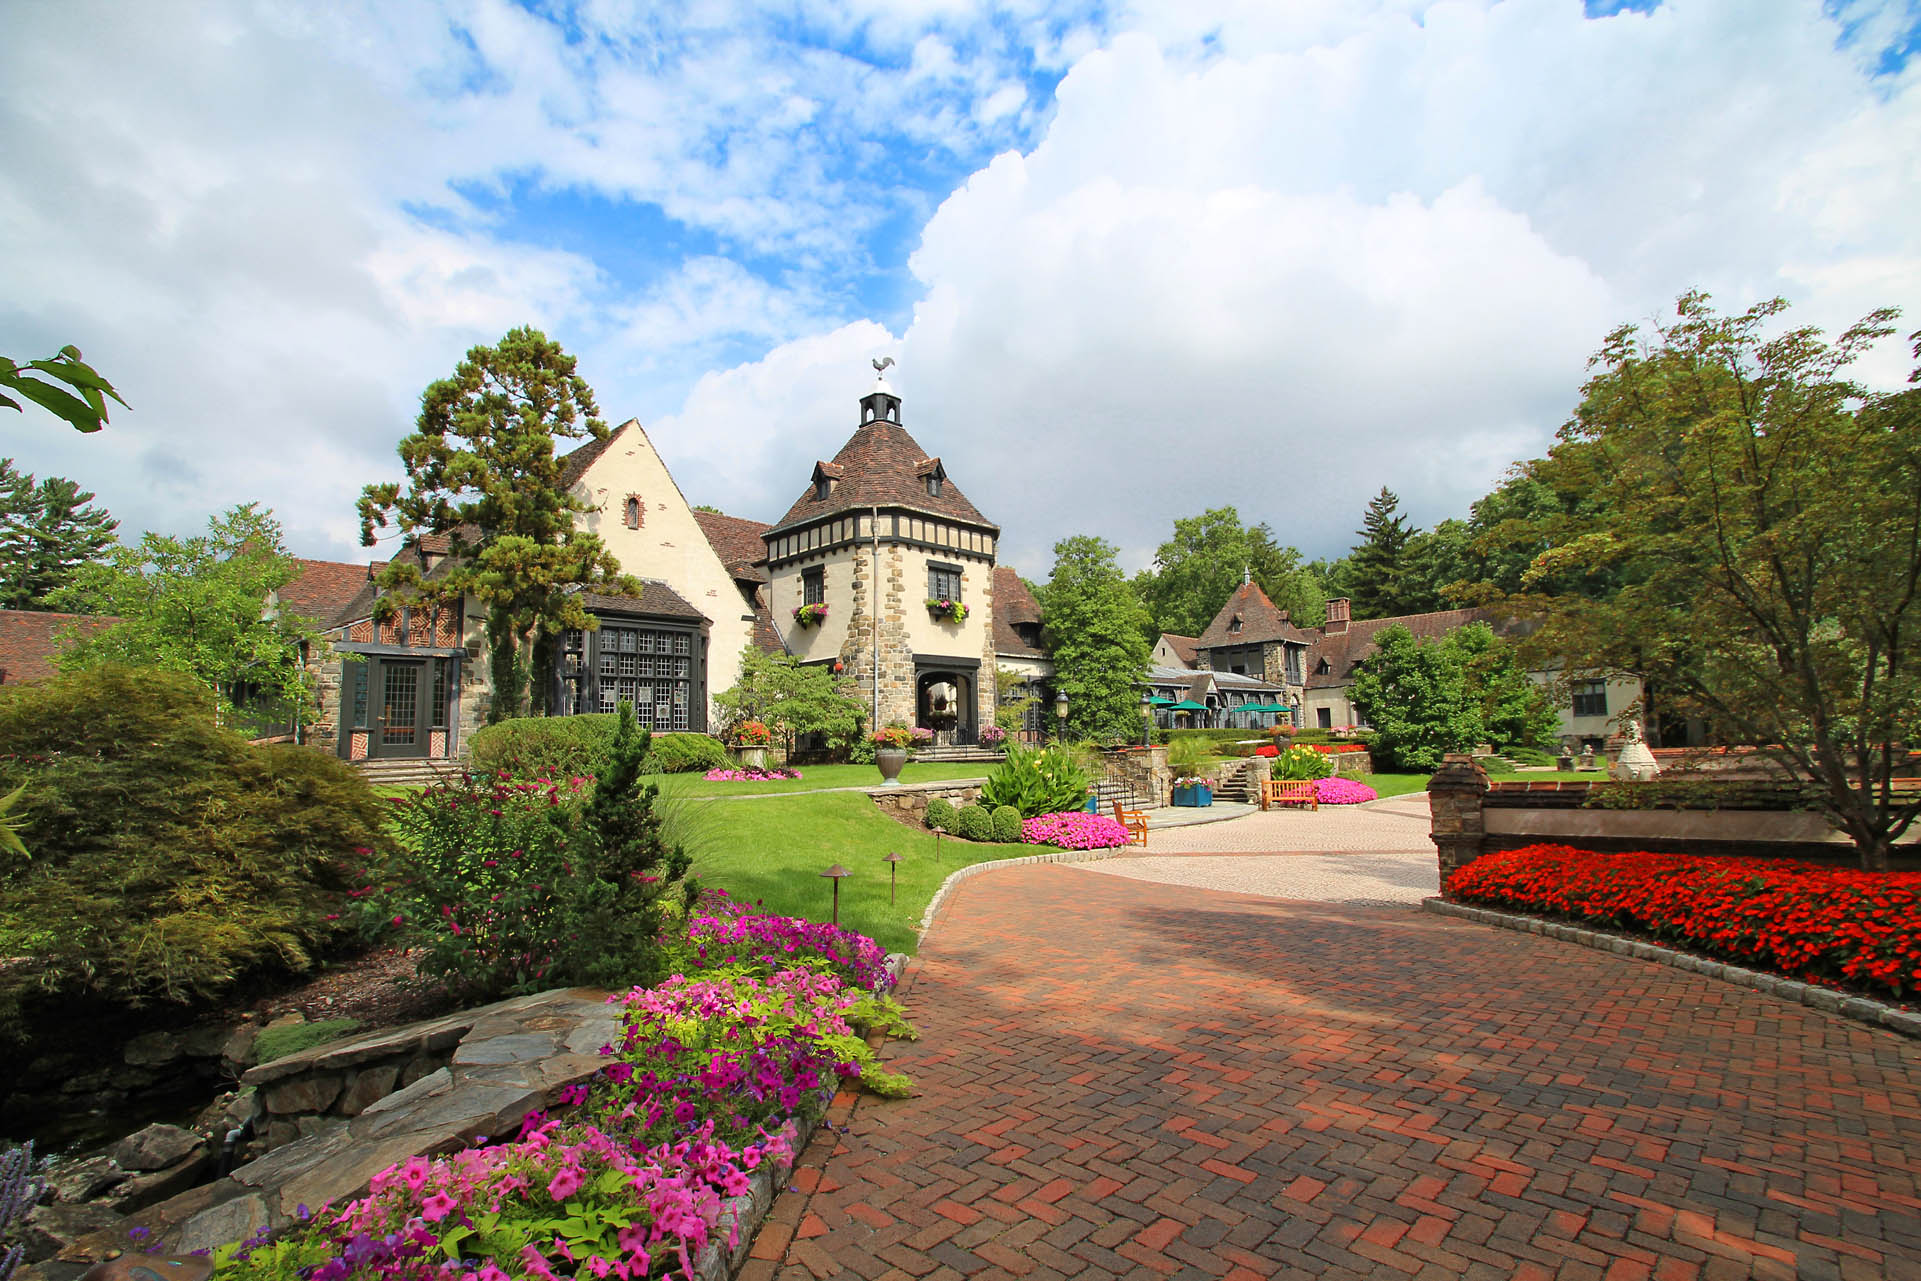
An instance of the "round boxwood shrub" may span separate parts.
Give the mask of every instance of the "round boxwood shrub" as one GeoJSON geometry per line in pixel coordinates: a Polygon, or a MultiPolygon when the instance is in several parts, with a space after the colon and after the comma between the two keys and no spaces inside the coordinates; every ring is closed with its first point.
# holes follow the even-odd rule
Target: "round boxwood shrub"
{"type": "Polygon", "coordinates": [[[935,829],[946,832],[954,832],[957,826],[955,807],[945,798],[936,796],[929,800],[924,817],[925,825],[930,829],[935,829]]]}
{"type": "Polygon", "coordinates": [[[359,770],[319,750],[288,744],[254,748],[237,732],[216,725],[210,693],[190,677],[114,665],[0,690],[0,795],[25,786],[14,813],[30,858],[0,857],[0,956],[25,959],[0,968],[0,1023],[18,1015],[26,1001],[77,999],[129,1007],[156,1000],[186,1003],[217,997],[247,975],[305,971],[317,953],[347,940],[347,891],[359,885],[365,865],[385,843],[382,805],[359,770]]]}
{"type": "MultiPolygon", "coordinates": [[[[617,721],[614,713],[596,713],[571,716],[514,718],[485,727],[472,737],[471,757],[474,768],[489,773],[503,771],[516,778],[546,777],[560,779],[588,776],[611,750],[617,721]]],[[[702,772],[727,766],[731,761],[723,745],[710,735],[688,732],[666,732],[654,735],[642,764],[642,774],[702,772]]]]}
{"type": "Polygon", "coordinates": [[[971,803],[960,808],[956,819],[958,835],[970,841],[986,842],[993,839],[992,825],[989,811],[981,805],[971,803]]]}
{"type": "Polygon", "coordinates": [[[1020,843],[1022,839],[1022,815],[1017,808],[1010,806],[1002,806],[993,810],[990,817],[991,834],[994,841],[1002,843],[1020,843]]]}

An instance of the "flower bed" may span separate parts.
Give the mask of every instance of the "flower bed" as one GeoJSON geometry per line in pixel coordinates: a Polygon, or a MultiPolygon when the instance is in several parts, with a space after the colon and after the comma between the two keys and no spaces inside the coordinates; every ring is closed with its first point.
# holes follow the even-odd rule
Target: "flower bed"
{"type": "Polygon", "coordinates": [[[722,768],[708,771],[703,777],[709,781],[728,781],[751,782],[801,779],[801,773],[798,769],[776,768],[769,769],[759,768],[729,769],[722,768]]]}
{"type": "Polygon", "coordinates": [[[1367,745],[1355,743],[1317,743],[1302,745],[1316,752],[1331,755],[1348,753],[1363,752],[1368,750],[1367,745]]]}
{"type": "Polygon", "coordinates": [[[1129,839],[1127,829],[1112,817],[1083,811],[1043,814],[1022,822],[1022,838],[1025,843],[1053,845],[1063,849],[1084,850],[1125,846],[1129,839]]]}
{"type": "Polygon", "coordinates": [[[1811,865],[1639,852],[1607,855],[1558,845],[1535,845],[1482,857],[1451,875],[1445,888],[1450,899],[1557,915],[1643,932],[1696,951],[1808,981],[1844,982],[1903,997],[1921,989],[1921,873],[1873,873],[1811,865]]]}
{"type": "Polygon", "coordinates": [[[1316,797],[1319,804],[1330,805],[1358,804],[1377,799],[1378,794],[1374,788],[1346,778],[1332,776],[1314,781],[1316,797]]]}
{"type": "Polygon", "coordinates": [[[903,1094],[907,1082],[882,1070],[862,1034],[868,1027],[911,1033],[885,990],[891,983],[876,944],[850,932],[799,920],[753,914],[723,896],[711,896],[688,923],[684,946],[690,972],[610,999],[624,1007],[620,1042],[601,1048],[610,1061],[594,1082],[563,1094],[567,1116],[527,1115],[517,1136],[438,1158],[415,1157],[374,1176],[367,1196],[341,1209],[322,1208],[291,1231],[225,1248],[215,1255],[215,1281],[425,1281],[687,1276],[710,1244],[736,1245],[735,1228],[720,1226],[726,1199],[748,1192],[753,1171],[767,1161],[785,1167],[793,1158],[798,1118],[817,1116],[830,1082],[855,1077],[880,1093],[903,1094]]]}

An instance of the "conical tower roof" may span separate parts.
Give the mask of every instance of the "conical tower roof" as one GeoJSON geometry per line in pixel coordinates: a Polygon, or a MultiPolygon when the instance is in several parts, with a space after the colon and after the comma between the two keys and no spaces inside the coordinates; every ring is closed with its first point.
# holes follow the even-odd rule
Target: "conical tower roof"
{"type": "Polygon", "coordinates": [[[939,458],[929,455],[899,423],[877,413],[857,430],[830,462],[817,462],[808,487],[777,523],[778,528],[851,509],[885,506],[907,507],[998,529],[982,515],[947,476],[939,458]],[[927,477],[939,476],[938,493],[928,493],[927,477]],[[822,478],[832,481],[824,497],[816,497],[822,478]]]}

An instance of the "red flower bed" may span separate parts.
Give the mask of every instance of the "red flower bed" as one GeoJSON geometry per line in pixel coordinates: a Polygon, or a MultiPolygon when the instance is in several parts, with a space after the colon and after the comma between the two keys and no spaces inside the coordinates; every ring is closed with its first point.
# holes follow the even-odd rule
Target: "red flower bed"
{"type": "Polygon", "coordinates": [[[1325,754],[1338,754],[1360,752],[1368,750],[1365,744],[1307,744],[1312,750],[1325,754]]]}
{"type": "Polygon", "coordinates": [[[1610,855],[1556,845],[1535,845],[1482,857],[1451,875],[1445,888],[1452,899],[1537,913],[1557,914],[1649,934],[1686,948],[1806,981],[1841,981],[1902,996],[1921,990],[1921,873],[1873,873],[1811,865],[1636,852],[1610,855]]]}

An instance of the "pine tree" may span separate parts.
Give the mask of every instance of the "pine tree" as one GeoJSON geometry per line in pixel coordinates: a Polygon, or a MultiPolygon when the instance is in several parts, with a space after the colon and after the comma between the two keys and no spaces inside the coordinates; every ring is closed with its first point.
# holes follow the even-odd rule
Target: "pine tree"
{"type": "Polygon", "coordinates": [[[1398,510],[1399,498],[1385,487],[1367,505],[1363,527],[1358,533],[1362,540],[1352,551],[1349,561],[1354,618],[1391,617],[1396,611],[1400,560],[1413,533],[1398,510]]]}
{"type": "Polygon", "coordinates": [[[593,509],[567,491],[555,441],[608,437],[589,385],[575,373],[576,361],[536,329],[512,329],[496,347],[474,346],[452,376],[427,387],[416,429],[397,446],[407,473],[407,490],[392,482],[367,485],[359,502],[363,544],[373,545],[376,531],[393,522],[403,536],[446,535],[451,547],[448,570],[424,577],[418,565],[396,558],[379,576],[385,591],[376,606],[385,614],[414,602],[443,603],[474,595],[485,607],[494,689],[489,721],[546,710],[555,641],[562,630],[596,627],[578,596],[582,589],[637,596],[641,590],[596,535],[579,528],[575,517],[593,509]]]}
{"type": "Polygon", "coordinates": [[[46,609],[49,595],[70,584],[81,567],[96,562],[114,545],[118,522],[103,509],[90,506],[95,494],[80,490],[75,482],[57,476],[40,481],[15,469],[11,459],[0,459],[0,607],[19,610],[46,609]]]}

